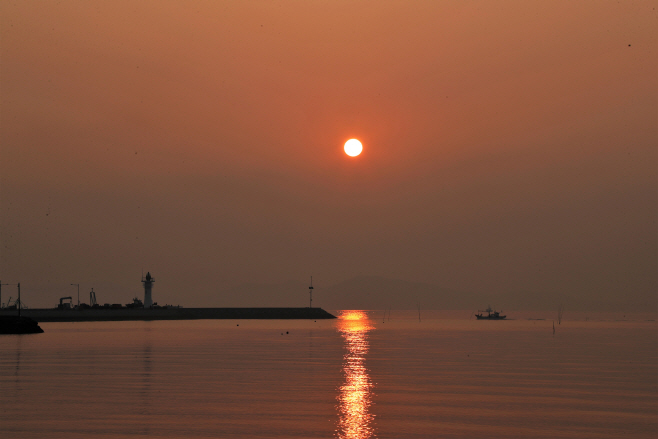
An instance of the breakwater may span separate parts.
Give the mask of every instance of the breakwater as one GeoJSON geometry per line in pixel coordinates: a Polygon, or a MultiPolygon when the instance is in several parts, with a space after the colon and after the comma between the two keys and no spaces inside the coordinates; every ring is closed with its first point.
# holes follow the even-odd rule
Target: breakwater
{"type": "MultiPolygon", "coordinates": [[[[153,309],[136,308],[132,309],[70,309],[66,310],[50,309],[23,309],[20,314],[40,322],[107,321],[154,320],[186,320],[209,319],[329,319],[337,317],[320,308],[157,308],[153,309]]],[[[8,316],[17,314],[15,310],[0,310],[0,316],[8,316]]]]}
{"type": "Polygon", "coordinates": [[[13,316],[0,316],[0,334],[24,334],[43,333],[43,331],[35,320],[25,316],[11,315],[13,316]]]}

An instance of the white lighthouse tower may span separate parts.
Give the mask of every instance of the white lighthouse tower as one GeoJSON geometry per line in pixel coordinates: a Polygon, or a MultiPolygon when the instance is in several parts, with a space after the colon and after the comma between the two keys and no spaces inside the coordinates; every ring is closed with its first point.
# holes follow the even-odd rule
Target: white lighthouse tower
{"type": "Polygon", "coordinates": [[[142,280],[144,287],[144,308],[150,308],[153,306],[152,295],[152,288],[154,279],[148,271],[147,274],[142,280]]]}

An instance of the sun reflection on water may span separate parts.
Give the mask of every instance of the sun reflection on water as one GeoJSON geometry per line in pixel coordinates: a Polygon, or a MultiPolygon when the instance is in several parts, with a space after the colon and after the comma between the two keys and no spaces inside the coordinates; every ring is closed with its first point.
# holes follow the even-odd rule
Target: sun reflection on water
{"type": "Polygon", "coordinates": [[[339,415],[337,433],[337,438],[363,439],[375,437],[374,428],[374,415],[369,412],[372,401],[372,384],[365,363],[365,357],[369,350],[368,333],[372,328],[365,312],[359,311],[346,311],[339,318],[338,329],[345,341],[346,351],[343,358],[343,371],[345,379],[338,396],[338,409],[339,415]]]}

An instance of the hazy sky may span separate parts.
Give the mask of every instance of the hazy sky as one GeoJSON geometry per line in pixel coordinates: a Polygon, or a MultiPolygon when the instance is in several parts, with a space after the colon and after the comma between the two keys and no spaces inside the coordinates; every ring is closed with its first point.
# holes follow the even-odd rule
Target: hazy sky
{"type": "Polygon", "coordinates": [[[75,292],[70,282],[80,282],[85,293],[95,285],[101,302],[126,302],[139,293],[142,268],[156,277],[154,300],[192,305],[222,305],[222,292],[244,283],[272,283],[313,278],[325,287],[361,274],[422,282],[466,291],[556,293],[605,300],[655,300],[657,288],[658,42],[656,2],[646,1],[156,1],[0,1],[1,45],[1,181],[0,280],[22,284],[28,306],[54,306],[59,297],[75,292]],[[342,144],[354,136],[364,143],[364,153],[354,160],[343,153],[342,144]]]}

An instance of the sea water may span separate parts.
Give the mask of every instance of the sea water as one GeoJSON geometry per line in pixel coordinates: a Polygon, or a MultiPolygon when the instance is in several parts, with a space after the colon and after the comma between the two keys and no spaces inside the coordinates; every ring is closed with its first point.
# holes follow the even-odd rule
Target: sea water
{"type": "Polygon", "coordinates": [[[0,438],[118,438],[147,437],[168,438],[524,438],[655,438],[658,433],[658,346],[656,321],[642,316],[582,316],[577,320],[528,320],[529,315],[508,313],[508,321],[476,321],[469,312],[446,314],[437,313],[340,311],[341,319],[310,321],[209,320],[191,321],[42,323],[45,334],[0,336],[0,438]]]}

